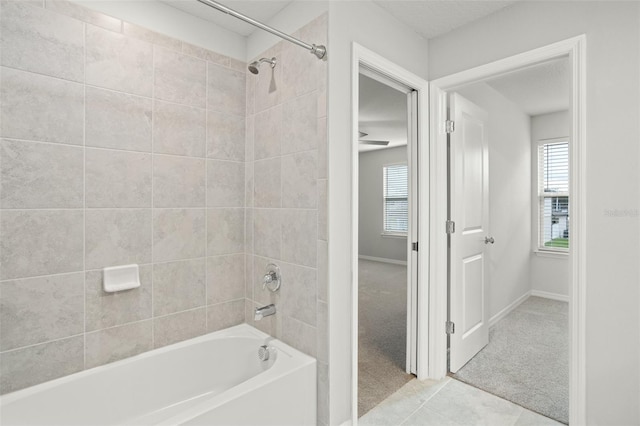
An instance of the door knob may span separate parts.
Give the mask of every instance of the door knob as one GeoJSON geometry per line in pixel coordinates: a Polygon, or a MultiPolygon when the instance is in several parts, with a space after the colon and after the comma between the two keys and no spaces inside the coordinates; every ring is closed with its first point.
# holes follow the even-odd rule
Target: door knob
{"type": "Polygon", "coordinates": [[[485,237],[484,242],[486,244],[494,244],[495,241],[493,237],[485,237]]]}

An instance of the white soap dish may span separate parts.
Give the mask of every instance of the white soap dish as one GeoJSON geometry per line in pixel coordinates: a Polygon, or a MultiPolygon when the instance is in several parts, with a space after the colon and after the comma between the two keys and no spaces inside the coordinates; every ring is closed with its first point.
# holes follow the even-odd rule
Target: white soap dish
{"type": "Polygon", "coordinates": [[[139,269],[137,264],[133,264],[129,265],[125,265],[121,266],[109,267],[103,269],[103,288],[105,292],[114,292],[132,289],[140,287],[139,269]]]}

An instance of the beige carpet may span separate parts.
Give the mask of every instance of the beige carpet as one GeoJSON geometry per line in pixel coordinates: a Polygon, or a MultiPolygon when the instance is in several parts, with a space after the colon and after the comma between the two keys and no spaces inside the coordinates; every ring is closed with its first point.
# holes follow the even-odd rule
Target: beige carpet
{"type": "Polygon", "coordinates": [[[490,343],[453,376],[455,378],[567,425],[569,414],[569,358],[568,303],[531,296],[490,329],[490,343]]]}
{"type": "Polygon", "coordinates": [[[362,416],[400,388],[415,376],[405,373],[406,357],[406,336],[407,270],[406,266],[397,265],[364,260],[359,260],[359,330],[358,351],[359,355],[358,382],[358,417],[362,416]]]}

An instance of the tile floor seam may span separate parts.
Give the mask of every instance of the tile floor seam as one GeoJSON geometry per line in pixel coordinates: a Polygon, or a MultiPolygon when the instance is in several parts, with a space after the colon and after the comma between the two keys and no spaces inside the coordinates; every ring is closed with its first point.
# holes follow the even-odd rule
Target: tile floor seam
{"type": "Polygon", "coordinates": [[[452,379],[450,378],[446,378],[443,380],[448,380],[444,384],[431,395],[421,404],[404,419],[399,425],[400,426],[404,425],[412,416],[420,410],[435,396],[450,383],[452,379]]]}

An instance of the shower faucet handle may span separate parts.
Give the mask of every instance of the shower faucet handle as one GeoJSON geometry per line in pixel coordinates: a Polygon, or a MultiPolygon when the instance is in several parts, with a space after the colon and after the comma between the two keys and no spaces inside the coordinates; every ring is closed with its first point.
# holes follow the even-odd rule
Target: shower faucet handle
{"type": "Polygon", "coordinates": [[[276,292],[280,287],[281,283],[281,279],[280,270],[278,266],[272,263],[271,263],[266,266],[266,272],[263,278],[263,289],[267,289],[272,292],[276,292]]]}

